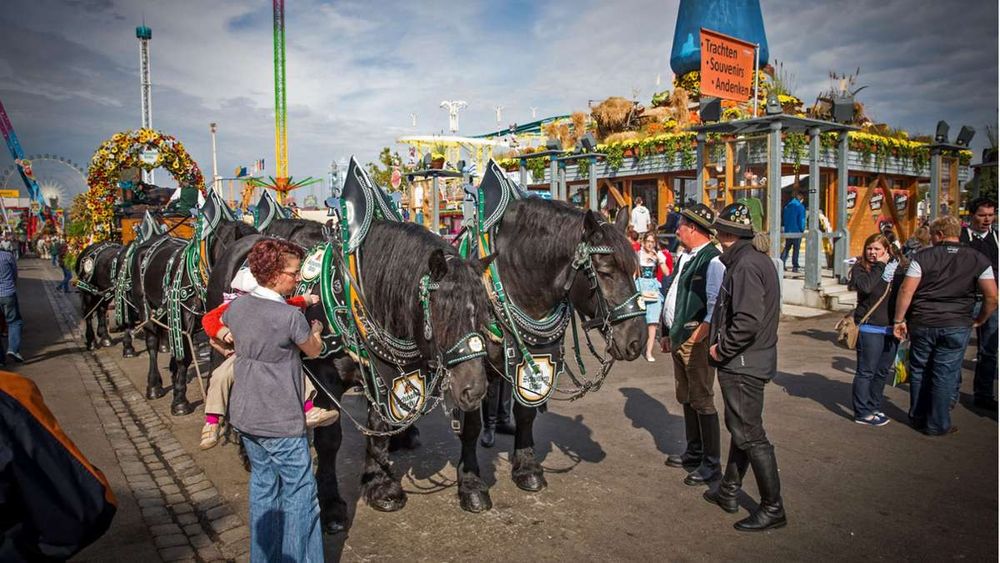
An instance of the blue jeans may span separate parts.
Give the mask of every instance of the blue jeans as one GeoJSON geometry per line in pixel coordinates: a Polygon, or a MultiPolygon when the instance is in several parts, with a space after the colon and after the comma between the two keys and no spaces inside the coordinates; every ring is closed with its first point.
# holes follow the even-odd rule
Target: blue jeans
{"type": "MultiPolygon", "coordinates": [[[[993,381],[997,377],[998,357],[998,311],[994,310],[985,323],[977,329],[977,339],[978,343],[977,360],[973,386],[975,399],[989,400],[993,399],[993,381]]],[[[978,317],[983,302],[979,302],[974,311],[974,318],[978,317]]]]}
{"type": "Polygon", "coordinates": [[[864,325],[858,336],[857,347],[857,368],[852,388],[854,417],[861,419],[880,411],[883,399],[883,391],[887,379],[894,376],[895,363],[898,341],[890,334],[881,334],[870,332],[865,332],[864,328],[870,325],[864,325]]]}
{"type": "Polygon", "coordinates": [[[306,436],[283,438],[260,437],[243,434],[242,438],[251,466],[249,493],[251,536],[251,562],[322,562],[324,557],[316,482],[312,471],[309,447],[306,436]]]}
{"type": "Polygon", "coordinates": [[[67,268],[63,265],[60,265],[63,275],[63,279],[57,288],[63,291],[68,293],[70,291],[69,284],[72,278],[72,272],[67,268]]]}
{"type": "Polygon", "coordinates": [[[971,331],[971,326],[942,328],[916,327],[909,329],[910,345],[910,406],[909,415],[915,426],[933,435],[947,433],[951,426],[950,411],[957,394],[957,386],[960,381],[962,362],[971,331]]]}
{"type": "Polygon", "coordinates": [[[0,304],[8,329],[8,341],[7,352],[20,353],[21,337],[23,322],[19,310],[17,294],[5,297],[0,297],[0,304]]]}
{"type": "Polygon", "coordinates": [[[781,260],[784,265],[788,257],[789,249],[792,253],[792,263],[794,269],[799,269],[799,258],[801,243],[804,237],[802,238],[787,238],[781,255],[781,260]]]}

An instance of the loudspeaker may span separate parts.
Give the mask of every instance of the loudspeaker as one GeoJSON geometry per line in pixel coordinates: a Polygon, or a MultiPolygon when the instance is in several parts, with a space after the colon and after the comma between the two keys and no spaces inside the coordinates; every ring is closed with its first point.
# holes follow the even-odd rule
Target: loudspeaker
{"type": "Polygon", "coordinates": [[[562,144],[558,139],[550,138],[546,142],[546,149],[550,151],[562,151],[562,144]]]}
{"type": "Polygon", "coordinates": [[[582,148],[583,152],[590,153],[594,152],[596,149],[596,140],[593,134],[588,132],[581,137],[579,141],[580,147],[582,148]]]}
{"type": "Polygon", "coordinates": [[[936,143],[948,143],[949,124],[942,120],[937,123],[936,129],[935,140],[936,143]]]}
{"type": "Polygon", "coordinates": [[[851,123],[855,117],[854,96],[839,96],[832,99],[832,108],[831,112],[834,121],[841,123],[851,123]]]}
{"type": "Polygon", "coordinates": [[[717,98],[704,98],[700,100],[700,108],[699,115],[702,122],[716,122],[720,121],[722,112],[721,107],[721,99],[717,98]]]}
{"type": "Polygon", "coordinates": [[[975,129],[969,126],[963,126],[960,131],[956,140],[956,145],[964,147],[968,147],[971,141],[975,134],[975,129]]]}

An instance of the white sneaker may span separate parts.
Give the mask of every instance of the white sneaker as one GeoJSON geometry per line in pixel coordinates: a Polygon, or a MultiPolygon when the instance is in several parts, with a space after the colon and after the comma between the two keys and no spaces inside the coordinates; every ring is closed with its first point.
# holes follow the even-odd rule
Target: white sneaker
{"type": "Polygon", "coordinates": [[[656,362],[656,358],[651,355],[647,355],[646,358],[647,362],[656,362]]]}
{"type": "Polygon", "coordinates": [[[217,445],[219,438],[221,435],[221,425],[219,424],[206,423],[202,430],[201,436],[200,449],[205,450],[209,449],[217,445]]]}

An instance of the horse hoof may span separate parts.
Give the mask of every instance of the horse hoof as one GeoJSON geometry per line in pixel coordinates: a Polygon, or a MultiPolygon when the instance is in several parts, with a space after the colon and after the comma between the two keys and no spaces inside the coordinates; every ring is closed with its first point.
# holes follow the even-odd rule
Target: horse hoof
{"type": "Polygon", "coordinates": [[[132,358],[136,357],[136,352],[132,349],[125,349],[123,352],[123,358],[132,358]]]}
{"type": "Polygon", "coordinates": [[[112,341],[109,339],[105,338],[100,341],[100,345],[103,347],[108,347],[112,346],[112,341]]]}
{"type": "Polygon", "coordinates": [[[490,510],[493,505],[489,493],[485,491],[460,492],[459,493],[461,509],[471,513],[481,513],[490,510]]]}
{"type": "Polygon", "coordinates": [[[407,499],[406,496],[392,498],[394,497],[380,499],[375,499],[370,502],[370,506],[376,510],[382,512],[393,512],[398,511],[405,507],[407,499]]]}
{"type": "Polygon", "coordinates": [[[537,473],[526,473],[516,474],[512,477],[515,484],[518,488],[527,492],[538,492],[547,487],[547,483],[540,471],[537,473]]]}
{"type": "Polygon", "coordinates": [[[515,450],[512,460],[512,479],[517,487],[528,492],[536,492],[540,491],[546,487],[547,483],[544,477],[542,468],[535,459],[533,448],[526,448],[515,450]]]}
{"type": "Polygon", "coordinates": [[[171,408],[171,414],[175,416],[184,416],[192,413],[194,410],[193,406],[189,402],[185,402],[177,403],[173,404],[171,408]]]}
{"type": "Polygon", "coordinates": [[[164,396],[167,392],[167,390],[159,386],[154,387],[148,387],[146,394],[146,399],[151,400],[159,399],[164,396]]]}
{"type": "Polygon", "coordinates": [[[334,535],[342,533],[347,531],[347,523],[335,520],[327,522],[322,525],[322,530],[324,534],[329,535],[334,535]]]}

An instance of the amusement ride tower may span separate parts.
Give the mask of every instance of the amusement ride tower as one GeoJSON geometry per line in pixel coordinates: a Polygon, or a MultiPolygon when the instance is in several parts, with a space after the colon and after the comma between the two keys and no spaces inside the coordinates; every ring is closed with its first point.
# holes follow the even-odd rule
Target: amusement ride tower
{"type": "MultiPolygon", "coordinates": [[[[141,120],[143,129],[152,129],[151,92],[151,79],[149,53],[149,43],[151,39],[151,28],[147,27],[143,21],[143,25],[136,28],[136,36],[139,41],[140,71],[141,120]]],[[[152,170],[147,171],[143,170],[143,182],[150,184],[154,184],[154,174],[152,170]]]]}
{"type": "Polygon", "coordinates": [[[254,186],[276,190],[277,203],[283,203],[285,197],[291,190],[321,182],[321,179],[308,177],[300,180],[295,180],[288,174],[287,119],[286,101],[285,44],[285,0],[273,0],[273,41],[275,109],[275,176],[266,181],[257,179],[251,181],[254,186]]]}

